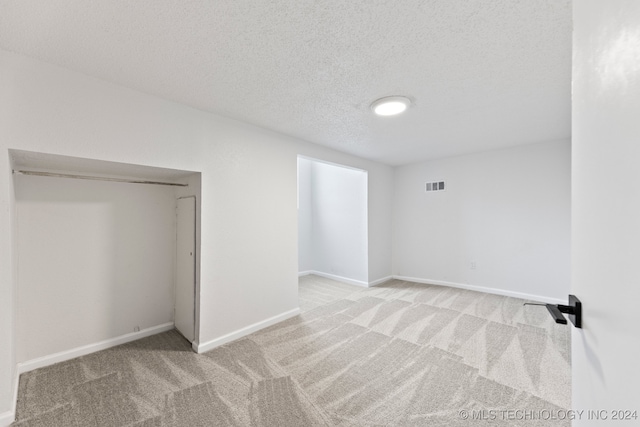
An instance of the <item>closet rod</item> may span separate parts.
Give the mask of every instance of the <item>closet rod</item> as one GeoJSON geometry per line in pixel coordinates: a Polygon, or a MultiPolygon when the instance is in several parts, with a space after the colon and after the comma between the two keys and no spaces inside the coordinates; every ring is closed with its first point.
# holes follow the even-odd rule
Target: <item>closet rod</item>
{"type": "Polygon", "coordinates": [[[66,174],[44,172],[20,170],[13,170],[12,173],[17,174],[39,176],[51,177],[66,178],[104,181],[128,183],[143,184],[174,186],[187,187],[188,184],[155,181],[141,180],[135,180],[119,178],[100,177],[84,175],[66,174]]]}

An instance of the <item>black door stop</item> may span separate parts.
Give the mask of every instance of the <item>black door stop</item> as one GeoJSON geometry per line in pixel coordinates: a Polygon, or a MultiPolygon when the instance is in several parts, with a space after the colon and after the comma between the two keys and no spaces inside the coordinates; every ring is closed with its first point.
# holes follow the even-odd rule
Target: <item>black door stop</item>
{"type": "Polygon", "coordinates": [[[581,301],[574,295],[569,295],[569,305],[553,304],[548,304],[526,303],[523,305],[535,305],[546,306],[549,312],[554,319],[556,323],[563,324],[567,324],[567,320],[562,313],[568,314],[569,319],[576,328],[581,328],[582,320],[582,310],[581,301]]]}

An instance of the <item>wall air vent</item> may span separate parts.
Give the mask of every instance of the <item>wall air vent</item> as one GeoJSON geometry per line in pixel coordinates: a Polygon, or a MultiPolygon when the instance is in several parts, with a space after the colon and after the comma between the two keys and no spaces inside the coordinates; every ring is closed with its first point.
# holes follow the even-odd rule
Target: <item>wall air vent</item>
{"type": "Polygon", "coordinates": [[[439,181],[435,182],[427,182],[425,187],[426,191],[426,192],[445,191],[445,182],[443,181],[439,181]]]}

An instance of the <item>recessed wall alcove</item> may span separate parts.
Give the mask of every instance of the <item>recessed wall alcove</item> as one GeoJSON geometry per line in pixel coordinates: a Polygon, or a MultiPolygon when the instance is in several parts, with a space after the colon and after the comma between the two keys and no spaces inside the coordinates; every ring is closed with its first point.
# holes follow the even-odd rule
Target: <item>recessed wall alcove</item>
{"type": "Polygon", "coordinates": [[[315,274],[344,282],[361,286],[368,286],[369,279],[368,270],[368,173],[364,170],[310,158],[298,155],[298,227],[299,275],[315,274]]]}
{"type": "Polygon", "coordinates": [[[183,334],[192,341],[198,341],[198,308],[200,257],[200,218],[201,174],[197,172],[15,150],[10,150],[15,198],[14,226],[14,268],[17,273],[14,329],[16,360],[26,370],[67,359],[174,327],[180,287],[176,285],[181,275],[188,278],[191,294],[187,295],[193,311],[183,334]],[[194,204],[187,222],[193,221],[183,240],[194,241],[187,249],[186,260],[180,261],[180,239],[177,214],[180,201],[186,199],[194,204]],[[193,270],[180,272],[181,262],[193,270]]]}

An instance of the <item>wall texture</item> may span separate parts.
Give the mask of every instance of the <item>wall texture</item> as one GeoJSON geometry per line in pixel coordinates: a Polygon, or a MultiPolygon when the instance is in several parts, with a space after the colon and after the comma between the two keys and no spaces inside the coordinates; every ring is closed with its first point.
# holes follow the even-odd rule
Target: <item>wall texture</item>
{"type": "Polygon", "coordinates": [[[568,140],[530,145],[432,161],[397,168],[395,176],[394,209],[394,274],[434,282],[449,283],[480,288],[510,295],[538,297],[542,299],[566,299],[569,290],[570,230],[570,145],[568,140]],[[445,192],[425,193],[425,182],[446,180],[445,192]]]}
{"type": "Polygon", "coordinates": [[[367,170],[369,174],[369,277],[374,279],[390,276],[392,168],[252,126],[163,100],[34,60],[0,50],[0,235],[0,343],[0,413],[11,409],[14,346],[3,343],[12,343],[14,285],[12,240],[3,236],[12,236],[11,213],[14,207],[10,195],[12,191],[8,148],[202,172],[201,229],[201,256],[199,340],[201,345],[214,345],[227,337],[274,318],[293,313],[297,307],[297,234],[296,183],[297,155],[303,155],[367,170]]]}
{"type": "Polygon", "coordinates": [[[640,255],[640,119],[640,2],[633,0],[613,0],[607,1],[585,0],[574,2],[574,42],[572,132],[573,136],[572,253],[572,292],[582,300],[584,313],[583,330],[572,329],[573,406],[577,410],[607,410],[608,421],[590,421],[587,416],[574,422],[573,426],[594,425],[637,424],[637,419],[613,420],[612,410],[638,411],[640,399],[640,370],[637,366],[640,355],[640,341],[638,337],[640,286],[640,271],[637,266],[640,255]]]}
{"type": "Polygon", "coordinates": [[[176,195],[173,187],[158,186],[27,176],[15,176],[18,253],[17,359],[19,363],[134,332],[134,328],[145,329],[173,321],[174,292],[175,224],[176,195]]]}

